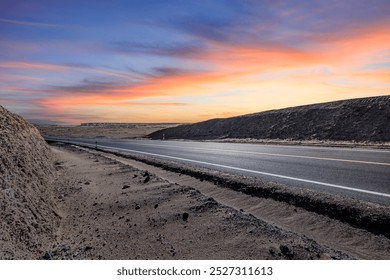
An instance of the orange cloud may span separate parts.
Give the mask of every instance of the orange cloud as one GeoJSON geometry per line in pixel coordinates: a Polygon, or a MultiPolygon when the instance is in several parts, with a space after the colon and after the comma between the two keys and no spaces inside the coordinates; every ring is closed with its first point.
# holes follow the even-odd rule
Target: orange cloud
{"type": "Polygon", "coordinates": [[[207,42],[210,46],[208,51],[196,56],[188,56],[188,59],[199,60],[214,65],[218,71],[227,72],[233,72],[239,75],[265,73],[280,70],[299,68],[320,65],[328,65],[343,69],[347,68],[350,70],[371,60],[376,53],[386,49],[390,49],[390,34],[389,30],[390,22],[385,20],[385,22],[377,23],[371,25],[351,27],[336,33],[316,35],[311,34],[303,37],[303,45],[300,49],[281,45],[270,46],[269,44],[262,45],[260,42],[258,45],[252,44],[248,45],[207,42]]]}
{"type": "Polygon", "coordinates": [[[131,100],[143,99],[153,97],[170,97],[188,95],[193,94],[198,95],[207,94],[209,91],[203,87],[208,84],[222,83],[226,83],[233,78],[232,74],[227,73],[209,72],[204,73],[189,73],[177,75],[165,75],[158,77],[153,77],[145,78],[142,83],[131,85],[126,85],[114,84],[106,86],[103,84],[90,85],[90,86],[61,87],[50,89],[44,91],[53,94],[50,98],[38,101],[38,103],[59,108],[75,105],[100,105],[121,106],[127,103],[131,100]]]}

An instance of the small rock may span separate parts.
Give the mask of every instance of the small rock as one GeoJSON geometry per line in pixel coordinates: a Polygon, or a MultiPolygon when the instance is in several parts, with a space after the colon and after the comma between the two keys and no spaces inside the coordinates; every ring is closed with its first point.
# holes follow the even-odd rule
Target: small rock
{"type": "Polygon", "coordinates": [[[288,246],[284,245],[280,245],[280,250],[282,254],[286,256],[290,259],[294,256],[294,253],[288,246]]]}
{"type": "Polygon", "coordinates": [[[150,177],[148,176],[144,179],[143,183],[146,183],[150,181],[150,177]]]}
{"type": "Polygon", "coordinates": [[[154,209],[157,209],[158,208],[158,204],[155,204],[154,207],[154,209]]]}
{"type": "Polygon", "coordinates": [[[269,253],[273,256],[275,256],[276,252],[275,252],[274,248],[270,248],[269,251],[269,253]]]}
{"type": "Polygon", "coordinates": [[[123,189],[127,189],[130,188],[130,185],[125,185],[121,188],[123,189]]]}
{"type": "Polygon", "coordinates": [[[139,204],[138,206],[137,204],[135,207],[135,210],[139,210],[140,208],[139,204]]]}
{"type": "Polygon", "coordinates": [[[84,249],[84,251],[92,250],[94,248],[91,246],[86,246],[84,249]]]}
{"type": "Polygon", "coordinates": [[[187,221],[189,217],[189,215],[186,211],[184,214],[183,212],[182,219],[183,221],[187,221]]]}
{"type": "Polygon", "coordinates": [[[48,260],[52,260],[53,258],[53,256],[51,252],[46,252],[44,256],[43,255],[43,259],[48,260]]]}

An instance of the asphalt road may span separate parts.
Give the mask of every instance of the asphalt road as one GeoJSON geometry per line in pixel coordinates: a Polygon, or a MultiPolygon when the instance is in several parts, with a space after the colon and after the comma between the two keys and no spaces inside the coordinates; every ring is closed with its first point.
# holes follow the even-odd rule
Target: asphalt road
{"type": "Polygon", "coordinates": [[[295,186],[313,189],[335,194],[343,195],[390,206],[390,150],[338,148],[299,146],[220,143],[185,141],[123,140],[74,138],[61,140],[81,144],[96,144],[101,148],[114,148],[120,151],[127,151],[180,162],[248,176],[255,176],[266,180],[278,182],[291,186],[295,186]]]}

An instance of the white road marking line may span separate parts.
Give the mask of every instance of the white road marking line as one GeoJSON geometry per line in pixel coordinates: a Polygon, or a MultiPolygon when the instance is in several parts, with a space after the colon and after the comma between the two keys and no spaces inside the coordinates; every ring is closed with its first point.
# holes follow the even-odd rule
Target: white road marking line
{"type": "Polygon", "coordinates": [[[236,150],[214,149],[206,148],[192,147],[188,147],[169,145],[150,144],[142,143],[135,143],[136,145],[151,146],[161,147],[172,148],[180,148],[191,149],[204,150],[211,151],[232,152],[250,154],[267,155],[271,156],[284,157],[296,158],[311,159],[316,160],[335,161],[364,164],[379,165],[390,166],[390,163],[376,162],[367,161],[351,160],[345,159],[329,158],[305,156],[296,155],[282,154],[269,153],[259,152],[255,152],[236,150]]]}
{"type": "Polygon", "coordinates": [[[118,148],[100,145],[97,147],[107,148],[113,150],[118,150],[143,154],[161,157],[172,159],[185,161],[213,166],[252,173],[258,174],[291,180],[308,183],[326,186],[329,187],[347,190],[364,193],[385,197],[389,197],[390,199],[390,194],[383,193],[366,190],[360,189],[339,185],[310,180],[293,177],[276,174],[247,169],[229,166],[212,163],[195,160],[188,159],[170,156],[152,153],[139,151],[128,149],[118,148]]]}

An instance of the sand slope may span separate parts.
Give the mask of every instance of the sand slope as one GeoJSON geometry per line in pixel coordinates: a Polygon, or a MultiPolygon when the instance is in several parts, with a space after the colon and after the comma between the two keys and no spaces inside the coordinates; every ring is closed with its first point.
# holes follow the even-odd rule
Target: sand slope
{"type": "Polygon", "coordinates": [[[53,238],[53,231],[56,226],[58,219],[54,211],[52,200],[52,190],[48,187],[55,171],[51,151],[35,127],[28,123],[21,117],[11,113],[0,106],[0,259],[23,259],[35,258],[40,254],[45,243],[53,238]]]}

